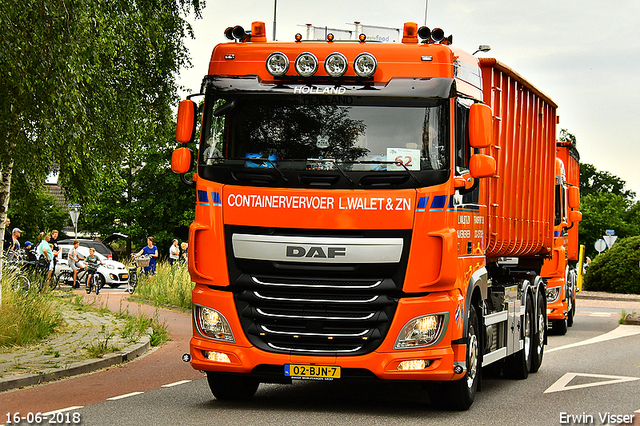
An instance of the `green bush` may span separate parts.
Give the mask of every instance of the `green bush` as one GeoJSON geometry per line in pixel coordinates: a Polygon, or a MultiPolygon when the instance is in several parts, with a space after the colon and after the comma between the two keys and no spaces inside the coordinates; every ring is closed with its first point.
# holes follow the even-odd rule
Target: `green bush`
{"type": "Polygon", "coordinates": [[[615,293],[640,294],[640,236],[636,236],[617,240],[612,248],[598,255],[590,264],[584,279],[584,286],[585,290],[596,291],[603,291],[615,293]]]}

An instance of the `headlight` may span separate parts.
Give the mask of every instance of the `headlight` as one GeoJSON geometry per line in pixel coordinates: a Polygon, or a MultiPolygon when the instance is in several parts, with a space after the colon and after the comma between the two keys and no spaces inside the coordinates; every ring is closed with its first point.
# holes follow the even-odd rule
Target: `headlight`
{"type": "Polygon", "coordinates": [[[548,303],[555,302],[559,298],[561,287],[552,287],[546,289],[546,293],[547,301],[548,303]]]}
{"type": "Polygon", "coordinates": [[[335,78],[340,77],[345,74],[347,70],[348,62],[346,57],[340,53],[336,52],[329,55],[325,60],[324,66],[326,71],[328,75],[335,78]]]}
{"type": "Polygon", "coordinates": [[[295,66],[296,70],[300,76],[305,77],[309,77],[313,76],[316,72],[318,68],[318,61],[315,55],[309,52],[299,54],[295,61],[295,66]]]}
{"type": "Polygon", "coordinates": [[[353,66],[354,66],[354,70],[358,76],[366,78],[371,77],[375,73],[377,66],[377,62],[374,56],[369,53],[361,53],[355,58],[353,66]]]}
{"type": "Polygon", "coordinates": [[[235,340],[228,322],[222,314],[216,310],[201,306],[196,306],[195,313],[198,329],[203,336],[211,339],[233,343],[235,342],[235,340]]]}
{"type": "Polygon", "coordinates": [[[103,266],[107,269],[112,269],[110,270],[116,269],[116,266],[112,264],[106,264],[106,262],[103,266]]]}
{"type": "Polygon", "coordinates": [[[266,67],[269,73],[275,77],[280,77],[286,74],[288,70],[289,66],[289,61],[286,55],[280,52],[273,52],[267,59],[266,63],[266,67]]]}
{"type": "Polygon", "coordinates": [[[443,336],[443,330],[447,329],[448,313],[440,313],[425,316],[421,316],[411,320],[404,326],[399,335],[393,349],[410,349],[431,346],[439,343],[443,336]]]}

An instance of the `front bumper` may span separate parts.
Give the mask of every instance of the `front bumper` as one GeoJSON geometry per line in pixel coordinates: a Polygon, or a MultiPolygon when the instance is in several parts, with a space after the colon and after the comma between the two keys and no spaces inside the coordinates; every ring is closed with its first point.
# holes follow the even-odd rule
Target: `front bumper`
{"type": "Polygon", "coordinates": [[[461,344],[452,345],[451,341],[462,338],[463,320],[462,314],[455,315],[456,309],[460,309],[461,298],[447,293],[433,293],[423,297],[401,299],[386,337],[380,346],[374,351],[364,355],[350,356],[315,356],[275,353],[269,352],[252,346],[245,335],[238,317],[232,293],[212,290],[208,289],[194,291],[194,304],[211,307],[223,314],[228,321],[235,338],[235,343],[224,343],[203,337],[197,330],[194,323],[194,336],[190,342],[191,366],[199,370],[258,375],[262,381],[282,382],[287,380],[284,375],[284,364],[327,365],[341,366],[343,378],[373,378],[393,380],[423,380],[446,381],[460,379],[465,374],[464,370],[457,375],[454,371],[454,365],[464,365],[467,345],[461,344]],[[449,312],[448,326],[442,330],[443,338],[435,345],[427,348],[394,350],[393,346],[404,325],[412,319],[423,314],[449,312]],[[397,370],[402,361],[427,360],[428,367],[420,370],[397,370]],[[229,362],[213,361],[205,357],[203,351],[215,352],[227,356],[217,357],[229,362]]]}

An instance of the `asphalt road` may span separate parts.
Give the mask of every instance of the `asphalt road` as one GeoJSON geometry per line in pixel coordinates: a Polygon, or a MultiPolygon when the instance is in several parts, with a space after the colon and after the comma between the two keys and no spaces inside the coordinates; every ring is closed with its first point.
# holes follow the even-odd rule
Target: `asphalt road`
{"type": "MultiPolygon", "coordinates": [[[[138,425],[161,424],[200,425],[204,424],[227,425],[425,425],[508,425],[619,424],[623,417],[600,418],[608,414],[634,416],[634,425],[640,424],[640,326],[618,326],[619,309],[588,308],[579,307],[575,324],[565,336],[550,336],[541,370],[522,382],[484,376],[482,389],[470,410],[465,412],[450,412],[431,405],[425,393],[418,384],[406,383],[295,382],[291,385],[262,385],[253,400],[237,403],[218,401],[213,398],[201,373],[180,379],[180,374],[172,376],[176,381],[168,381],[153,388],[141,386],[138,392],[135,386],[124,382],[120,393],[100,394],[99,398],[87,397],[87,404],[78,403],[67,405],[68,411],[58,414],[58,419],[79,419],[83,425],[138,425]],[[612,332],[620,334],[609,340],[599,340],[612,332]]],[[[6,421],[5,409],[1,409],[1,421],[6,421]]],[[[74,386],[76,379],[69,379],[68,386],[74,386]]]]}

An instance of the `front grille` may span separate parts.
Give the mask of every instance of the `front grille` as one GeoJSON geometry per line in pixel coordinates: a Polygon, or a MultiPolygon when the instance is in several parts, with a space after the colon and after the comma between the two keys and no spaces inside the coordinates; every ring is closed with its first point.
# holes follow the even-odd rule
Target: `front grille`
{"type": "MultiPolygon", "coordinates": [[[[234,295],[237,311],[245,334],[253,345],[268,352],[289,354],[323,356],[342,355],[360,355],[372,352],[381,344],[387,333],[394,315],[401,292],[409,244],[407,231],[380,232],[374,237],[402,236],[405,240],[402,260],[396,264],[336,265],[302,264],[241,259],[234,258],[230,237],[236,229],[227,226],[227,250],[231,285],[234,295]]],[[[250,232],[243,228],[241,233],[291,235],[292,230],[280,230],[251,228],[250,232]]],[[[294,235],[308,234],[313,232],[296,230],[294,235]]]]}
{"type": "MultiPolygon", "coordinates": [[[[337,289],[328,282],[320,288],[305,288],[296,283],[289,289],[285,287],[271,288],[265,290],[251,286],[236,294],[236,305],[246,334],[254,345],[270,352],[322,355],[345,354],[351,355],[367,353],[377,348],[386,334],[391,319],[395,311],[397,301],[385,294],[374,293],[369,290],[363,293],[357,284],[349,285],[347,289],[337,289]]],[[[261,282],[266,277],[258,277],[261,282]]]]}

